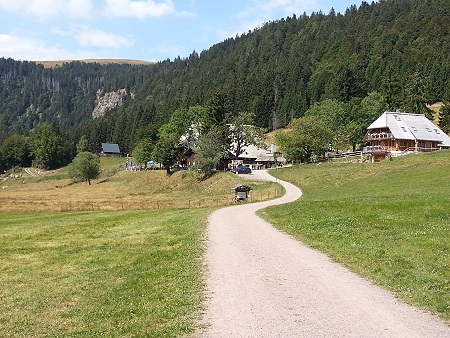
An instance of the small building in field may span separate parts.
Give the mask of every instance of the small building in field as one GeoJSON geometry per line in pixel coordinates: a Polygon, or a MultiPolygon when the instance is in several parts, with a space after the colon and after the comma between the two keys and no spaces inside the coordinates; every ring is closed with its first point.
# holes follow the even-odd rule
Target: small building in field
{"type": "Polygon", "coordinates": [[[102,148],[101,155],[104,156],[120,156],[120,150],[118,144],[106,143],[101,143],[102,148]]]}
{"type": "Polygon", "coordinates": [[[370,145],[363,148],[363,153],[370,154],[372,158],[372,162],[376,162],[388,157],[393,157],[416,152],[428,152],[436,150],[450,148],[450,137],[428,119],[422,114],[413,114],[398,112],[385,112],[374,122],[367,128],[367,132],[364,140],[370,145]]]}

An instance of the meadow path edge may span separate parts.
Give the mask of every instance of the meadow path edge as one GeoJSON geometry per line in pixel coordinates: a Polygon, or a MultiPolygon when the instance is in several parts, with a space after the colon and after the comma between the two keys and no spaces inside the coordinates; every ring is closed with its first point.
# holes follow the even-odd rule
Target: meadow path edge
{"type": "Polygon", "coordinates": [[[257,216],[254,212],[267,206],[293,202],[303,195],[299,188],[287,182],[277,180],[266,171],[254,171],[250,178],[276,181],[285,188],[287,194],[277,199],[256,203],[238,205],[220,209],[209,215],[206,236],[206,249],[205,258],[207,291],[204,315],[201,324],[200,337],[400,337],[450,337],[450,327],[446,325],[436,316],[400,302],[390,293],[333,262],[325,255],[304,245],[257,216]]]}

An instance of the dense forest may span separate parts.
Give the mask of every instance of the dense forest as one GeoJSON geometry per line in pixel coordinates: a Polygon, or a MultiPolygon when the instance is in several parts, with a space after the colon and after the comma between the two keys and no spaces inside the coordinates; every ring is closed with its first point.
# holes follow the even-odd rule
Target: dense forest
{"type": "Polygon", "coordinates": [[[0,143],[13,133],[24,135],[45,121],[51,124],[73,148],[81,136],[86,135],[93,151],[102,142],[118,142],[124,153],[131,152],[139,139],[143,137],[156,138],[156,130],[169,120],[174,111],[198,105],[206,106],[219,97],[227,117],[245,111],[254,112],[256,125],[270,131],[286,126],[295,118],[301,117],[316,104],[329,100],[343,104],[343,111],[351,111],[351,115],[341,119],[347,123],[357,112],[364,99],[375,97],[382,99],[387,109],[418,113],[427,113],[426,104],[450,101],[450,2],[446,0],[382,0],[370,3],[362,2],[360,6],[352,6],[343,13],[336,13],[332,8],[327,15],[321,12],[297,15],[266,23],[256,29],[217,44],[200,53],[193,51],[189,57],[163,61],[146,66],[88,64],[79,62],[68,63],[49,69],[31,62],[0,59],[0,143]],[[110,111],[104,116],[93,119],[92,114],[97,94],[125,88],[128,94],[122,105],[110,111]]]}
{"type": "Polygon", "coordinates": [[[10,59],[0,58],[0,133],[7,134],[12,132],[25,133],[32,129],[41,122],[57,123],[65,127],[72,127],[91,120],[97,92],[108,92],[123,88],[133,92],[136,86],[142,84],[145,71],[145,67],[120,64],[102,65],[94,63],[70,62],[54,68],[46,69],[43,65],[25,61],[21,62],[10,59]]]}

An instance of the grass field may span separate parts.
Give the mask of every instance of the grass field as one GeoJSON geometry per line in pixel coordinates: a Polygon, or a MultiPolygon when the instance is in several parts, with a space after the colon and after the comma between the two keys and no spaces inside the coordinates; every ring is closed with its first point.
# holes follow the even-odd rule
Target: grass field
{"type": "Polygon", "coordinates": [[[169,177],[162,170],[133,172],[123,170],[124,158],[101,158],[102,175],[90,186],[85,183],[73,183],[67,176],[67,168],[49,172],[28,171],[14,174],[19,177],[3,175],[0,185],[0,241],[0,337],[177,337],[192,333],[195,329],[200,315],[204,289],[202,257],[204,225],[212,206],[231,204],[234,194],[230,186],[243,182],[253,187],[252,199],[267,199],[283,192],[276,183],[248,180],[231,173],[219,173],[205,181],[200,181],[194,172],[178,172],[169,177]],[[67,211],[89,209],[93,204],[96,211],[67,211]],[[119,209],[115,211],[97,210],[102,208],[119,209]],[[151,209],[156,207],[160,210],[130,210],[135,209],[151,209]]]}
{"type": "Polygon", "coordinates": [[[205,218],[210,209],[193,209],[191,210],[42,213],[27,213],[23,214],[3,213],[0,224],[0,285],[0,337],[176,337],[194,331],[202,299],[202,240],[205,218]]]}
{"type": "Polygon", "coordinates": [[[9,212],[29,211],[33,212],[40,211],[48,212],[61,211],[85,211],[102,210],[106,211],[117,210],[197,208],[225,206],[233,203],[234,192],[230,188],[235,184],[244,182],[252,187],[251,201],[270,199],[282,194],[279,185],[271,182],[264,182],[253,180],[245,180],[237,175],[227,172],[220,172],[209,179],[204,181],[199,181],[197,173],[189,171],[176,172],[171,177],[167,176],[164,170],[144,171],[124,171],[125,158],[101,158],[102,177],[92,181],[91,187],[85,183],[74,183],[67,177],[67,168],[63,168],[56,171],[39,173],[36,177],[24,172],[19,178],[0,180],[0,211],[9,212]]]}
{"type": "Polygon", "coordinates": [[[263,217],[307,244],[328,254],[332,259],[345,265],[359,274],[392,291],[400,298],[409,303],[439,314],[446,320],[450,320],[450,151],[441,151],[427,154],[411,155],[380,163],[333,163],[297,166],[274,173],[278,178],[290,181],[300,187],[304,193],[303,198],[292,204],[270,208],[260,213],[263,217]]]}

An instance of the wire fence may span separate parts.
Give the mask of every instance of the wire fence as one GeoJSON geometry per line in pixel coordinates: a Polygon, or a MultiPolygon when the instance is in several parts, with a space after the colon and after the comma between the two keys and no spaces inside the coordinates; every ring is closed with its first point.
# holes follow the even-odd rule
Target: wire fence
{"type": "Polygon", "coordinates": [[[118,200],[91,200],[87,201],[79,200],[25,200],[17,198],[4,198],[0,197],[0,212],[58,212],[81,211],[106,211],[129,210],[182,209],[217,207],[232,205],[238,203],[250,203],[272,199],[281,196],[279,188],[272,189],[251,193],[246,201],[236,202],[234,193],[227,196],[214,196],[197,199],[186,199],[158,200],[141,198],[132,200],[128,199],[118,200]]]}

